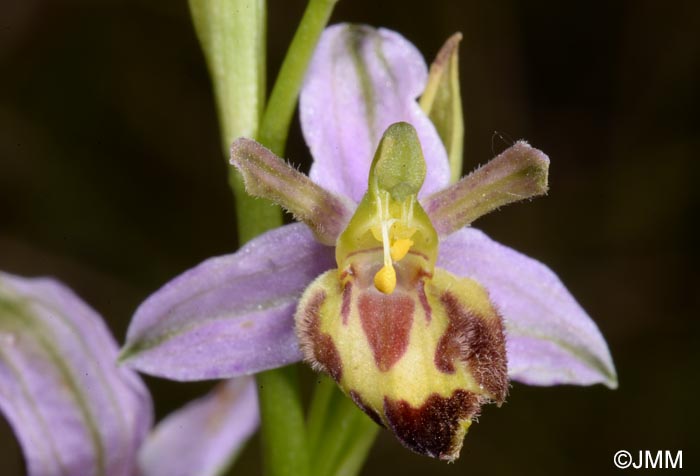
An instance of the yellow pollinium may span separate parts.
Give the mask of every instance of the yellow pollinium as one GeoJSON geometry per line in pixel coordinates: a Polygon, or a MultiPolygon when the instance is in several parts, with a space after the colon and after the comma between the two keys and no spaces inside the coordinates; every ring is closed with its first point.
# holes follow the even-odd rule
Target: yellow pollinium
{"type": "Polygon", "coordinates": [[[385,265],[374,275],[374,284],[377,290],[385,294],[391,294],[396,287],[396,272],[393,266],[389,265],[390,266],[385,265]]]}
{"type": "Polygon", "coordinates": [[[398,239],[391,245],[390,250],[391,257],[393,261],[400,261],[408,252],[415,242],[409,239],[398,239]]]}

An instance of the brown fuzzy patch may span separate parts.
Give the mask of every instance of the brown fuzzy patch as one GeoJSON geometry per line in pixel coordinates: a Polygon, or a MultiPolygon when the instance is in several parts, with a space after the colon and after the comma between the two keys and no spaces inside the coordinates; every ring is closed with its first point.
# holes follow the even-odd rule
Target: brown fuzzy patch
{"type": "Polygon", "coordinates": [[[395,401],[385,397],[384,404],[385,414],[390,427],[404,446],[420,454],[451,461],[457,458],[462,445],[462,439],[458,433],[460,429],[460,422],[475,417],[480,409],[479,396],[465,390],[457,390],[448,398],[442,397],[437,394],[433,394],[418,408],[413,407],[403,400],[395,401]]]}
{"type": "Polygon", "coordinates": [[[363,330],[366,335],[375,359],[376,364],[380,371],[387,372],[403,356],[408,347],[415,305],[413,300],[409,297],[395,292],[390,295],[384,295],[370,291],[362,293],[359,297],[358,309],[363,330]]]}
{"type": "Polygon", "coordinates": [[[364,412],[376,423],[380,426],[386,428],[380,417],[378,413],[374,410],[366,405],[363,400],[360,393],[354,390],[350,390],[349,395],[355,404],[364,412]]]}
{"type": "Polygon", "coordinates": [[[330,335],[320,331],[320,310],[326,298],[325,291],[319,291],[306,302],[306,306],[298,311],[301,315],[299,330],[299,334],[302,350],[306,358],[317,371],[321,371],[327,373],[337,382],[342,378],[342,362],[338,351],[330,335]]]}
{"type": "Polygon", "coordinates": [[[440,339],[437,346],[435,354],[435,364],[439,371],[448,374],[455,373],[454,360],[460,357],[462,343],[459,340],[461,332],[451,319],[448,327],[440,339]]]}
{"type": "Polygon", "coordinates": [[[458,359],[468,364],[470,370],[475,379],[486,391],[493,400],[500,404],[504,401],[508,390],[507,361],[503,325],[500,317],[492,318],[485,318],[463,307],[456,296],[446,291],[440,298],[450,320],[448,327],[438,344],[435,356],[435,363],[438,369],[445,373],[451,373],[455,372],[454,361],[458,359]]]}

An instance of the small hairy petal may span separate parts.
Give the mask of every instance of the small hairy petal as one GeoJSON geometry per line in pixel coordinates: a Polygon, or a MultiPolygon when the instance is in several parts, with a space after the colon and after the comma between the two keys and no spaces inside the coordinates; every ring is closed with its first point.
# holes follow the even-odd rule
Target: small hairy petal
{"type": "Polygon", "coordinates": [[[167,417],[157,425],[146,441],[140,452],[139,459],[140,467],[144,476],[216,476],[224,473],[234,460],[245,441],[255,432],[259,423],[258,402],[255,382],[252,377],[240,377],[222,382],[207,395],[192,402],[167,417]]]}
{"type": "Polygon", "coordinates": [[[138,308],[129,327],[126,344],[121,357],[128,365],[146,373],[176,380],[199,380],[236,377],[292,363],[302,358],[294,332],[293,314],[299,297],[307,285],[317,276],[334,265],[332,248],[318,244],[303,224],[292,224],[270,231],[248,243],[235,254],[209,259],[172,280],[151,296],[138,308]]]}
{"type": "Polygon", "coordinates": [[[24,451],[29,476],[78,475],[93,476],[125,476],[134,474],[136,452],[152,423],[152,412],[150,396],[138,376],[130,370],[116,367],[117,346],[100,316],[63,285],[52,279],[28,279],[0,273],[0,408],[13,428],[24,451]]]}
{"type": "Polygon", "coordinates": [[[355,203],[344,197],[338,196],[324,189],[260,144],[250,139],[239,138],[231,145],[231,163],[237,167],[244,177],[246,190],[251,195],[270,199],[293,214],[296,219],[305,223],[314,233],[319,242],[328,245],[334,245],[338,237],[348,223],[355,207],[355,203]]]}
{"type": "Polygon", "coordinates": [[[314,159],[310,174],[312,180],[331,191],[348,196],[359,202],[367,188],[367,178],[371,162],[383,133],[391,124],[402,121],[410,123],[417,131],[427,165],[427,174],[422,193],[426,195],[441,189],[448,184],[450,174],[446,150],[433,124],[419,106],[415,99],[424,91],[427,79],[427,70],[424,60],[416,48],[398,33],[383,29],[376,29],[363,25],[338,24],[324,30],[310,65],[300,98],[300,110],[302,129],[314,159]]]}
{"type": "Polygon", "coordinates": [[[548,181],[549,158],[542,152],[533,148],[523,141],[519,141],[484,165],[475,170],[455,184],[426,198],[421,202],[429,216],[433,225],[440,236],[446,236],[462,228],[482,216],[502,206],[547,193],[548,181]]]}
{"type": "Polygon", "coordinates": [[[466,228],[442,240],[437,265],[457,275],[473,278],[484,285],[505,321],[509,375],[512,379],[534,385],[578,384],[583,385],[602,383],[611,388],[617,388],[617,376],[607,344],[596,325],[552,271],[541,263],[492,240],[479,230],[466,228]]]}

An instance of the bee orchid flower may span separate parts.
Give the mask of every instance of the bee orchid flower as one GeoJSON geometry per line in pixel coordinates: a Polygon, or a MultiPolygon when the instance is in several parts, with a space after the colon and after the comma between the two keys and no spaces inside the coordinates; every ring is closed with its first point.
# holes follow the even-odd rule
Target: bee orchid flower
{"type": "Polygon", "coordinates": [[[503,205],[546,193],[548,156],[521,141],[456,183],[450,183],[454,151],[435,124],[439,122],[415,100],[426,90],[429,69],[413,45],[394,31],[344,24],[329,27],[322,36],[309,69],[300,100],[301,126],[314,159],[308,178],[253,140],[240,138],[232,146],[231,161],[243,174],[249,194],[269,198],[291,212],[299,222],[260,235],[234,254],[209,259],[166,284],[139,307],[130,326],[121,359],[139,371],[177,380],[192,380],[236,377],[304,360],[333,377],[344,392],[377,423],[390,429],[404,446],[425,455],[448,460],[457,458],[466,431],[484,403],[505,401],[510,379],[534,385],[576,384],[617,386],[611,355],[598,328],[551,270],[542,264],[488,238],[483,232],[469,226],[475,219],[503,205]]]}

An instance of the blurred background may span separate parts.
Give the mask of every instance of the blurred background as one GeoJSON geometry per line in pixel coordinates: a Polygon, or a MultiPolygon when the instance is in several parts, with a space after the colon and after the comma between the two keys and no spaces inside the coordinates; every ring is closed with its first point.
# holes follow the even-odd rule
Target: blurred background
{"type": "MultiPolygon", "coordinates": [[[[700,423],[695,395],[700,359],[696,218],[699,138],[700,4],[694,2],[618,1],[609,2],[340,0],[332,20],[362,22],[399,30],[431,60],[445,39],[454,31],[462,31],[461,80],[466,125],[465,168],[471,170],[522,137],[551,157],[550,196],[503,209],[476,223],[493,237],[550,265],[593,317],[608,340],[619,374],[620,388],[531,388],[515,383],[503,408],[487,407],[467,438],[459,462],[449,465],[411,454],[383,431],[371,454],[363,475],[399,474],[582,475],[617,473],[611,458],[617,450],[684,450],[684,468],[691,473],[700,453],[692,448],[691,433],[700,423]]],[[[51,275],[63,280],[103,315],[120,343],[135,307],[162,283],[208,257],[237,249],[233,204],[226,182],[226,163],[220,152],[216,115],[206,68],[192,28],[185,0],[5,0],[0,3],[0,269],[25,276],[51,275]]],[[[269,0],[269,78],[273,79],[305,4],[304,0],[269,0]]],[[[208,389],[211,383],[179,384],[147,377],[159,418],[208,389]]],[[[7,424],[0,418],[0,475],[24,475],[22,456],[7,424]]],[[[295,123],[287,157],[308,171],[309,155],[295,123]]],[[[259,475],[258,444],[255,440],[245,450],[235,475],[259,475]]]]}

